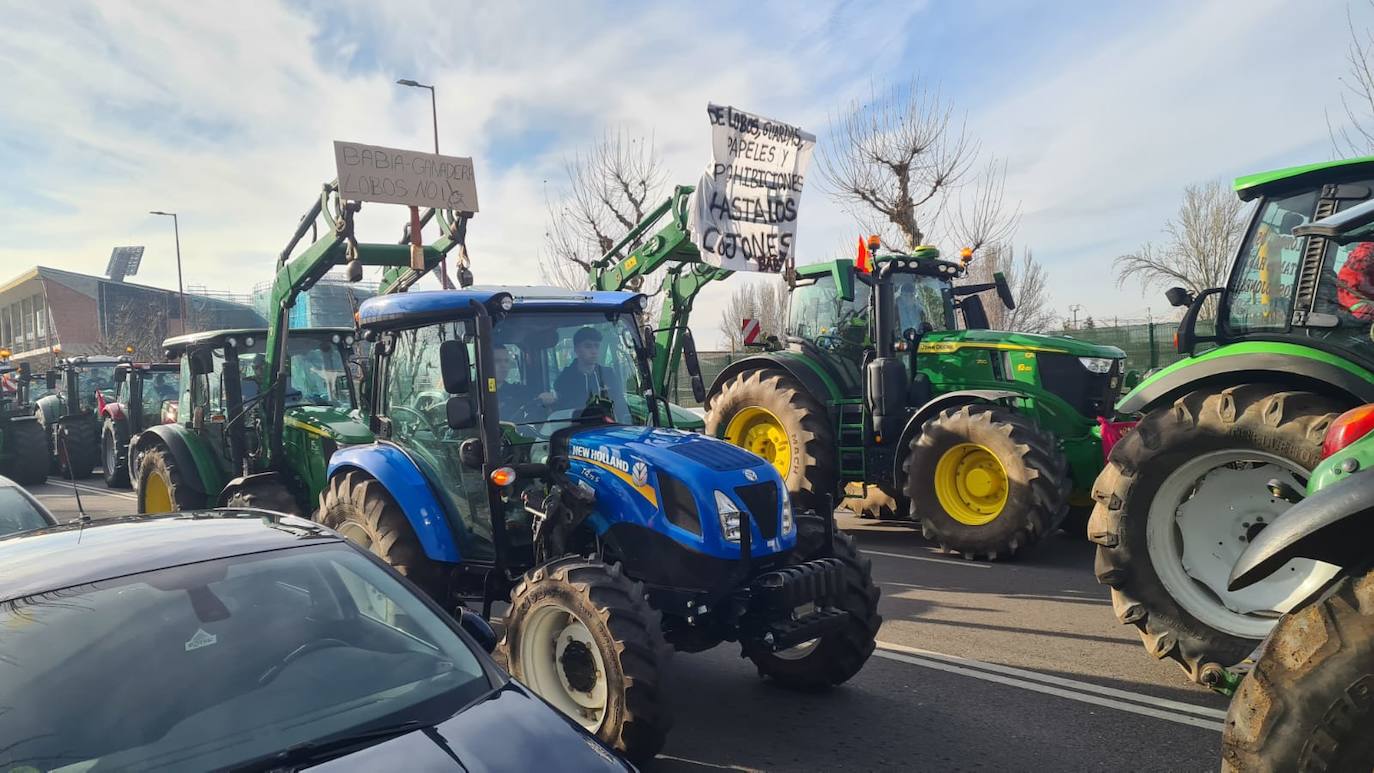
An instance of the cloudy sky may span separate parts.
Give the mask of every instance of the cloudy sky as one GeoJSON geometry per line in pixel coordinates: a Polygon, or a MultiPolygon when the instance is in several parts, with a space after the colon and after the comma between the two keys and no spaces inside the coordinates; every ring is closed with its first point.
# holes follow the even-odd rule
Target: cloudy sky
{"type": "MultiPolygon", "coordinates": [[[[876,86],[917,78],[936,84],[964,110],[985,151],[1006,159],[1008,196],[1023,212],[1015,242],[1031,246],[1049,271],[1057,309],[1079,304],[1099,319],[1160,313],[1162,288],[1114,287],[1111,259],[1158,235],[1186,184],[1332,157],[1326,114],[1338,112],[1349,35],[1345,2],[1249,0],[1136,3],[993,1],[630,4],[596,3],[493,4],[248,1],[219,7],[173,2],[103,3],[0,1],[0,281],[37,263],[100,274],[114,245],[147,245],[139,282],[176,287],[171,225],[148,209],[179,212],[186,283],[242,292],[269,278],[270,266],[322,182],[333,177],[332,139],[425,149],[433,143],[427,92],[394,85],[402,77],[437,84],[441,150],[475,158],[482,210],[471,226],[469,245],[479,283],[538,283],[547,200],[560,194],[564,160],[610,130],[652,135],[675,183],[693,183],[710,156],[706,102],[732,105],[811,128],[826,144],[830,116],[876,86]]],[[[855,241],[860,229],[819,187],[807,186],[799,229],[799,262],[829,258],[855,241]]],[[[405,211],[374,205],[363,212],[359,236],[390,240],[398,234],[405,211]]],[[[715,340],[729,282],[698,302],[694,328],[705,347],[715,340]]],[[[1374,24],[1369,6],[1354,6],[1356,27],[1374,24]]]]}

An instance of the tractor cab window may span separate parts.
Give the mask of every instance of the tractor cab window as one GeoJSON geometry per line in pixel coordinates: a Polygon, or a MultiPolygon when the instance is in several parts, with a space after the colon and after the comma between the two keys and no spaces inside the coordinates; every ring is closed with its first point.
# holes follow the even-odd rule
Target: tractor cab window
{"type": "MultiPolygon", "coordinates": [[[[1322,324],[1310,324],[1308,334],[1318,337],[1346,352],[1354,359],[1368,365],[1374,362],[1374,242],[1359,242],[1346,245],[1329,244],[1316,290],[1313,313],[1327,317],[1322,324]],[[1330,320],[1335,320],[1334,326],[1329,326],[1330,320]]],[[[1357,201],[1343,201],[1341,209],[1361,203],[1357,201]]]]}
{"type": "Polygon", "coordinates": [[[1309,190],[1292,196],[1266,200],[1242,247],[1233,270],[1226,321],[1231,335],[1284,331],[1288,329],[1291,315],[1291,299],[1301,258],[1302,239],[1292,236],[1292,229],[1308,222],[1316,204],[1317,191],[1309,190]]]}
{"type": "Polygon", "coordinates": [[[467,467],[462,461],[460,450],[465,441],[480,437],[478,427],[455,431],[447,425],[446,408],[450,395],[445,391],[440,366],[440,347],[445,341],[454,340],[472,344],[471,321],[462,320],[397,332],[386,362],[385,385],[382,395],[381,413],[390,423],[390,440],[403,448],[435,484],[432,488],[444,504],[462,556],[468,560],[491,560],[494,556],[491,518],[485,481],[480,470],[467,467]]]}
{"type": "Polygon", "coordinates": [[[115,387],[114,376],[115,366],[86,365],[81,367],[78,377],[80,407],[84,409],[95,410],[97,402],[95,395],[97,391],[103,392],[107,400],[113,400],[115,387]]]}
{"type": "Polygon", "coordinates": [[[893,334],[900,337],[907,329],[914,329],[921,334],[928,332],[954,329],[954,310],[952,289],[947,282],[934,277],[900,273],[892,276],[894,303],[899,323],[893,334]]]}
{"type": "Polygon", "coordinates": [[[340,343],[334,341],[332,337],[316,336],[305,336],[298,333],[288,336],[287,345],[290,379],[286,397],[287,405],[308,405],[333,406],[347,410],[354,407],[350,378],[340,343]]]}
{"type": "Polygon", "coordinates": [[[846,301],[841,298],[832,275],[827,274],[817,277],[812,283],[793,287],[789,303],[786,333],[812,342],[825,349],[840,349],[846,344],[862,348],[868,335],[868,312],[871,289],[862,276],[856,276],[853,301],[846,301]]]}
{"type": "MultiPolygon", "coordinates": [[[[181,382],[179,373],[153,372],[144,375],[141,393],[141,402],[142,426],[148,426],[162,422],[164,415],[170,414],[169,407],[177,401],[181,382]]],[[[132,383],[132,379],[127,379],[125,385],[132,383]]]]}

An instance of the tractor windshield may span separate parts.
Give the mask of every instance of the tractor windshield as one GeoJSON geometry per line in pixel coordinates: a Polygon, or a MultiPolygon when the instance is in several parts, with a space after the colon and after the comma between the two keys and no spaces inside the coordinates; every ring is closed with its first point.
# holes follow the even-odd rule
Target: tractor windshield
{"type": "Polygon", "coordinates": [[[1228,301],[1227,328],[1232,335],[1285,331],[1289,328],[1291,299],[1301,258],[1302,239],[1292,236],[1292,228],[1308,222],[1316,204],[1317,190],[1307,190],[1291,196],[1266,200],[1236,260],[1228,301]]]}
{"type": "Polygon", "coordinates": [[[141,391],[141,411],[143,426],[148,426],[163,423],[163,417],[168,414],[170,409],[179,399],[181,379],[179,373],[158,371],[145,375],[141,391]]]}
{"type": "Polygon", "coordinates": [[[96,400],[95,394],[97,390],[105,393],[107,399],[111,401],[114,397],[115,383],[114,379],[115,365],[104,366],[87,365],[80,368],[79,378],[80,394],[79,398],[80,406],[85,409],[96,410],[96,400]]]}
{"type": "Polygon", "coordinates": [[[906,330],[913,329],[922,334],[933,331],[954,330],[954,307],[951,286],[948,281],[935,277],[916,274],[896,273],[892,278],[895,305],[899,323],[894,334],[899,335],[906,330]]]}
{"type": "Polygon", "coordinates": [[[288,337],[287,349],[290,371],[290,380],[286,397],[288,406],[301,405],[333,406],[347,410],[355,406],[349,371],[346,366],[341,344],[334,340],[338,335],[307,335],[293,331],[288,337]]]}
{"type": "Polygon", "coordinates": [[[638,334],[632,317],[627,314],[596,312],[517,312],[499,323],[494,332],[495,374],[500,421],[514,425],[517,431],[528,437],[546,438],[559,428],[590,418],[586,409],[601,403],[609,416],[619,423],[632,423],[629,400],[642,394],[639,363],[638,334]]]}

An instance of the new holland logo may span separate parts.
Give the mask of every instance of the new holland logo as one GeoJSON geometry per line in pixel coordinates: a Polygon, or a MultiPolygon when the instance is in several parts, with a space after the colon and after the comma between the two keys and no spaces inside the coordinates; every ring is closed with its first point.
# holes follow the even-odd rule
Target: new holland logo
{"type": "Polygon", "coordinates": [[[647,484],[648,478],[648,467],[646,463],[642,461],[636,461],[633,465],[631,475],[633,481],[636,486],[643,486],[647,484]]]}
{"type": "Polygon", "coordinates": [[[630,464],[620,456],[618,449],[601,447],[593,448],[577,444],[572,444],[571,451],[572,456],[585,459],[605,465],[625,473],[630,473],[630,464]]]}
{"type": "Polygon", "coordinates": [[[758,475],[754,470],[750,469],[746,469],[744,472],[746,479],[753,482],[758,480],[758,475]]]}

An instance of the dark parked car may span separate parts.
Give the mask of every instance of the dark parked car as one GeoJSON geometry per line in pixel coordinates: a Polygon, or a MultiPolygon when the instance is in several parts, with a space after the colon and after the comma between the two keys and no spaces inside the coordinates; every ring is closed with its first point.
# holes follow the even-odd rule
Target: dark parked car
{"type": "Polygon", "coordinates": [[[634,770],[582,729],[504,673],[486,652],[496,641],[491,629],[476,615],[449,616],[406,579],[332,531],[299,518],[261,511],[235,510],[134,517],[59,525],[0,539],[0,769],[185,771],[215,769],[286,770],[316,766],[355,770],[622,771],[634,770]]]}
{"type": "Polygon", "coordinates": [[[14,533],[38,529],[58,524],[50,511],[28,492],[8,477],[0,476],[0,537],[14,533]]]}

